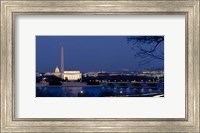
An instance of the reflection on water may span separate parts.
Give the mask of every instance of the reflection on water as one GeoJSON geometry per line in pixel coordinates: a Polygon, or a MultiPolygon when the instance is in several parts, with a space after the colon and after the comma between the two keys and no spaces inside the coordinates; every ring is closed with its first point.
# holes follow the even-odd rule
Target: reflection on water
{"type": "Polygon", "coordinates": [[[114,88],[96,87],[36,87],[36,97],[112,97],[110,96],[119,97],[142,97],[153,96],[157,95],[164,94],[164,89],[162,88],[114,88]]]}

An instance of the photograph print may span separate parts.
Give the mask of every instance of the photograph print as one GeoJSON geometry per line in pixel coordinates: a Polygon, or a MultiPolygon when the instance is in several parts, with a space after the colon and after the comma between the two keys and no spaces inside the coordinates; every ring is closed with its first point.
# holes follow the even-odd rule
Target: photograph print
{"type": "Polygon", "coordinates": [[[164,36],[36,36],[36,97],[164,97],[164,36]]]}

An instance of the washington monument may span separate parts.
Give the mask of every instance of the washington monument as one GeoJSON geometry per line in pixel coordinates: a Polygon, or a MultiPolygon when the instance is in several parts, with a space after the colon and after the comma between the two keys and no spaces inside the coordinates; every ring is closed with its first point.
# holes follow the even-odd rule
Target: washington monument
{"type": "Polygon", "coordinates": [[[64,49],[65,48],[61,47],[61,78],[64,79],[64,49]]]}

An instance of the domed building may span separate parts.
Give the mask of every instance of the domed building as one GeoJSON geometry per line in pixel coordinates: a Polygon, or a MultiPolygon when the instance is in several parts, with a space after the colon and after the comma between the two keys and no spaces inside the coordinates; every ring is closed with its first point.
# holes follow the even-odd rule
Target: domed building
{"type": "Polygon", "coordinates": [[[57,67],[55,69],[54,75],[58,77],[60,77],[61,74],[59,69],[57,65],[57,67]]]}
{"type": "MultiPolygon", "coordinates": [[[[82,78],[82,75],[80,71],[64,71],[63,75],[63,79],[65,79],[66,81],[66,79],[70,81],[74,81],[82,78]]],[[[62,77],[61,74],[60,69],[59,71],[58,65],[55,69],[54,73],[51,73],[54,75],[58,77],[62,77]]]]}
{"type": "Polygon", "coordinates": [[[60,73],[60,71],[58,67],[58,65],[55,69],[55,73],[60,73]]]}

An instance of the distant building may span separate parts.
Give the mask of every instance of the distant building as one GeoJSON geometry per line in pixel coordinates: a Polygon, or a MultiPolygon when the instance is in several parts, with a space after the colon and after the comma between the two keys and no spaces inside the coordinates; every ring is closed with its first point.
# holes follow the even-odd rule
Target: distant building
{"type": "Polygon", "coordinates": [[[37,72],[36,75],[36,77],[38,77],[42,76],[42,74],[37,72]]]}
{"type": "Polygon", "coordinates": [[[97,77],[99,72],[86,72],[88,73],[84,73],[83,76],[86,77],[97,77]]]}
{"type": "Polygon", "coordinates": [[[77,80],[82,78],[82,76],[80,75],[82,75],[80,71],[64,71],[63,76],[63,78],[68,80],[71,81],[77,80]]]}
{"type": "MultiPolygon", "coordinates": [[[[82,75],[80,71],[64,71],[62,75],[61,74],[61,73],[58,67],[56,67],[55,70],[55,72],[51,74],[61,78],[65,80],[66,79],[70,81],[74,81],[80,79],[82,79],[82,75]]],[[[52,73],[47,74],[49,75],[52,73]]]]}
{"type": "Polygon", "coordinates": [[[142,71],[139,75],[138,73],[138,76],[143,76],[156,77],[163,77],[164,75],[164,71],[162,70],[146,70],[142,71]]]}
{"type": "Polygon", "coordinates": [[[44,76],[53,75],[52,73],[48,72],[47,71],[44,75],[44,76]]]}
{"type": "Polygon", "coordinates": [[[58,67],[58,65],[55,69],[54,75],[58,77],[62,76],[61,75],[60,71],[58,67]]]}
{"type": "Polygon", "coordinates": [[[98,73],[98,76],[109,76],[109,73],[103,72],[105,73],[98,73]]]}
{"type": "Polygon", "coordinates": [[[109,76],[120,76],[122,74],[118,73],[109,73],[109,76]]]}

